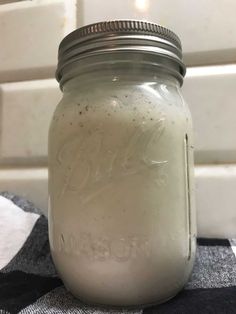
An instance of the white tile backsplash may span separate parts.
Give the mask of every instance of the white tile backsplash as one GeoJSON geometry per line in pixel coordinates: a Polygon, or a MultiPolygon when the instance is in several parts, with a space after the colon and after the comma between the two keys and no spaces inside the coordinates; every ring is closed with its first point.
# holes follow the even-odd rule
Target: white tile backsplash
{"type": "Polygon", "coordinates": [[[45,78],[54,77],[55,68],[57,60],[57,52],[60,41],[65,35],[76,27],[76,17],[75,12],[76,2],[73,0],[36,0],[34,1],[20,1],[0,6],[0,36],[1,40],[0,59],[0,82],[45,78]]]}
{"type": "Polygon", "coordinates": [[[209,64],[223,62],[236,62],[236,38],[235,34],[236,20],[235,16],[236,8],[236,0],[230,0],[225,1],[219,0],[181,0],[177,1],[169,0],[122,0],[118,1],[96,0],[78,0],[78,26],[103,20],[122,19],[142,19],[154,22],[170,28],[178,34],[182,40],[186,63],[193,65],[200,64],[209,64]]]}
{"type": "Polygon", "coordinates": [[[235,118],[236,112],[236,66],[216,66],[212,67],[190,68],[185,79],[183,87],[183,93],[192,113],[195,133],[195,146],[196,150],[195,159],[196,163],[215,163],[236,162],[236,122],[235,118]]]}
{"type": "Polygon", "coordinates": [[[21,163],[23,162],[28,163],[34,161],[45,161],[47,157],[47,145],[48,129],[51,118],[56,106],[61,98],[61,93],[58,87],[56,80],[48,79],[49,80],[30,81],[14,83],[10,83],[0,84],[0,91],[1,95],[0,102],[0,109],[1,113],[0,120],[0,130],[1,134],[0,141],[0,163],[21,163]]]}
{"type": "Polygon", "coordinates": [[[210,166],[200,166],[195,168],[196,184],[196,196],[198,231],[198,235],[204,237],[232,238],[236,238],[236,165],[220,165],[216,166],[212,165],[210,166]]]}

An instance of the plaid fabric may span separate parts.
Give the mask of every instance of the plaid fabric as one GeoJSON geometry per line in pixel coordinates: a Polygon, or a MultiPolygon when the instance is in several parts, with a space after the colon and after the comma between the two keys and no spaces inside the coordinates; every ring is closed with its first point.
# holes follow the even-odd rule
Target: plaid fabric
{"type": "Polygon", "coordinates": [[[191,278],[184,290],[171,300],[163,304],[142,309],[118,309],[102,308],[86,305],[76,299],[67,291],[58,277],[51,258],[48,239],[48,221],[30,202],[9,193],[2,193],[0,197],[0,239],[4,239],[4,235],[7,231],[10,237],[17,239],[20,234],[22,238],[22,244],[17,251],[17,242],[13,250],[14,256],[12,256],[6,243],[13,243],[5,240],[0,243],[0,262],[5,263],[0,272],[0,313],[18,313],[25,314],[58,313],[101,314],[112,313],[135,314],[168,313],[175,314],[210,313],[215,314],[236,313],[236,241],[225,239],[198,239],[197,255],[193,273],[191,278]],[[5,225],[8,219],[12,212],[18,221],[18,229],[12,224],[5,225]],[[22,229],[24,232],[29,227],[29,233],[22,236],[22,229]],[[4,260],[6,251],[9,255],[9,261],[4,260]]]}

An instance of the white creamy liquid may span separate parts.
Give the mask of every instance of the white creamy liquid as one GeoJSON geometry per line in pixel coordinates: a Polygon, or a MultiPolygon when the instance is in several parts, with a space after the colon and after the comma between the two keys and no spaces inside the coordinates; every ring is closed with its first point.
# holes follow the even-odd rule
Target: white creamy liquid
{"type": "Polygon", "coordinates": [[[155,302],[161,302],[176,294],[184,285],[192,268],[194,250],[194,217],[191,213],[192,200],[188,197],[191,193],[193,159],[191,150],[192,140],[191,120],[188,110],[173,86],[142,84],[132,87],[116,82],[102,89],[94,85],[80,90],[71,96],[66,95],[56,110],[50,131],[49,146],[49,188],[51,204],[50,217],[50,241],[54,262],[65,284],[76,296],[88,302],[118,305],[148,304],[155,302]]]}

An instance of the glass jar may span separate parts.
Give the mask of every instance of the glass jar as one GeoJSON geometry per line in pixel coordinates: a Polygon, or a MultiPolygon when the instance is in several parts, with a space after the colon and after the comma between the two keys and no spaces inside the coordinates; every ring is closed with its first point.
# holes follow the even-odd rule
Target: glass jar
{"type": "Polygon", "coordinates": [[[184,286],[192,270],[195,251],[195,219],[193,193],[193,162],[192,123],[189,110],[183,99],[180,88],[186,70],[182,62],[181,44],[177,36],[169,30],[152,23],[128,20],[124,21],[103,22],[83,27],[68,35],[60,44],[57,77],[63,92],[63,97],[55,111],[49,133],[49,194],[50,198],[49,221],[49,233],[52,256],[57,269],[66,287],[76,296],[85,302],[121,306],[145,305],[162,302],[174,296],[184,286]]]}

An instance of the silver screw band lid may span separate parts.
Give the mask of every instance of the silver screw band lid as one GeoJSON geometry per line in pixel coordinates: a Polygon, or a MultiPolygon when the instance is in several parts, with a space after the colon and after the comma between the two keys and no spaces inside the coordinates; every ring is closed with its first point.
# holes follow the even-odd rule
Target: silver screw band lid
{"type": "Polygon", "coordinates": [[[182,61],[182,49],[180,39],[175,33],[168,29],[157,24],[144,21],[132,20],[117,20],[113,21],[107,21],[91,24],[77,29],[65,37],[59,45],[58,60],[58,65],[56,73],[56,77],[59,82],[61,81],[64,69],[81,58],[96,54],[101,54],[120,51],[133,51],[154,54],[168,58],[175,61],[179,66],[179,74],[183,77],[185,74],[185,67],[182,61]]]}

